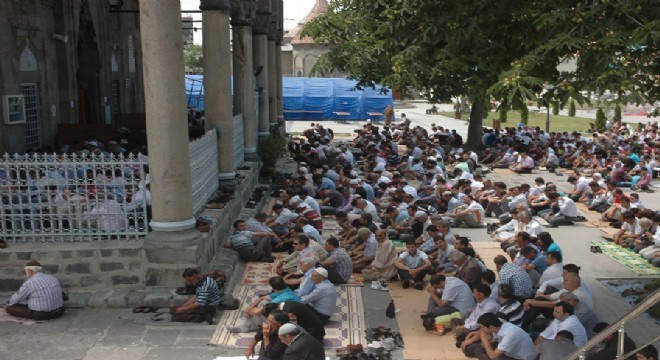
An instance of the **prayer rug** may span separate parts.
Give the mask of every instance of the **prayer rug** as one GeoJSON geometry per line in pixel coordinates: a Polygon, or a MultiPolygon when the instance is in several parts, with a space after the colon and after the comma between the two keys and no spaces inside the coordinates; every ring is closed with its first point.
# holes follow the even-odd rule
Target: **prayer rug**
{"type": "Polygon", "coordinates": [[[660,269],[652,265],[641,256],[633,251],[622,247],[611,242],[591,242],[591,246],[598,246],[601,248],[602,252],[608,255],[622,265],[633,272],[638,275],[660,275],[660,269]]]}
{"type": "MultiPolygon", "coordinates": [[[[348,286],[338,286],[337,290],[339,294],[337,301],[337,309],[329,323],[325,325],[326,334],[324,344],[325,349],[344,347],[350,344],[366,343],[364,339],[364,332],[366,328],[364,317],[364,311],[360,287],[348,286]]],[[[242,309],[247,308],[254,298],[259,294],[268,292],[271,288],[266,285],[238,285],[232,295],[242,303],[241,310],[227,311],[223,312],[210,343],[212,345],[228,346],[246,348],[249,342],[254,336],[254,332],[233,334],[228,331],[226,327],[240,324],[244,319],[241,315],[242,309]]]]}
{"type": "MultiPolygon", "coordinates": [[[[253,262],[248,263],[245,270],[241,284],[244,285],[268,285],[268,279],[273,276],[277,275],[275,271],[277,263],[286,257],[289,254],[283,253],[274,253],[275,260],[273,263],[253,262]]],[[[362,286],[362,281],[353,273],[347,282],[348,283],[340,286],[362,286]]]]}
{"type": "Polygon", "coordinates": [[[19,323],[25,325],[34,325],[34,324],[46,322],[47,321],[39,320],[41,321],[36,320],[21,318],[8,314],[4,308],[0,308],[0,322],[12,322],[19,323]]]}

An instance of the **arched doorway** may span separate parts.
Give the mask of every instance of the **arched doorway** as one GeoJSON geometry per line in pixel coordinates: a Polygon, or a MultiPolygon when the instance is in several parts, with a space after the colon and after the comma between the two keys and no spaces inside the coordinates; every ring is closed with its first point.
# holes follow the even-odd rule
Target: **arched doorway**
{"type": "Polygon", "coordinates": [[[101,123],[99,108],[99,91],[98,87],[99,81],[98,77],[101,66],[100,58],[95,29],[89,8],[88,0],[83,0],[81,4],[77,48],[78,70],[77,70],[78,94],[78,101],[79,123],[101,123]]]}

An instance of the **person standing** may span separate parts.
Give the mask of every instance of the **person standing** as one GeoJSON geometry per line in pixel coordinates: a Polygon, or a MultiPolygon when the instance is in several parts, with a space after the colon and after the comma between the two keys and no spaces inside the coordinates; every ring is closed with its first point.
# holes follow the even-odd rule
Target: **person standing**
{"type": "Polygon", "coordinates": [[[17,317],[38,320],[50,320],[61,316],[65,312],[63,294],[59,281],[54,276],[43,274],[41,265],[37,260],[32,260],[25,265],[24,269],[27,279],[21,286],[19,290],[10,298],[5,309],[8,314],[17,317]],[[21,303],[25,301],[27,304],[21,303]]]}

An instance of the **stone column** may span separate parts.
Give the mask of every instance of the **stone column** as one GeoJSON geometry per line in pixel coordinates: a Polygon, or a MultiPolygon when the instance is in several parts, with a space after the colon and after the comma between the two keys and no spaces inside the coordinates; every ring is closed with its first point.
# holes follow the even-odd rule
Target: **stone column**
{"type": "Polygon", "coordinates": [[[205,113],[207,130],[214,128],[219,133],[218,144],[218,158],[219,178],[221,182],[234,182],[236,174],[234,170],[234,139],[231,88],[231,62],[227,54],[231,52],[230,45],[229,17],[230,7],[229,0],[202,0],[200,5],[203,21],[203,35],[204,67],[205,113]]]}
{"type": "Polygon", "coordinates": [[[269,128],[275,125],[277,120],[277,67],[276,60],[277,56],[276,51],[276,42],[278,26],[278,5],[279,1],[275,0],[271,0],[271,12],[269,20],[268,33],[267,37],[268,41],[268,82],[269,90],[268,94],[269,114],[269,128]]]}
{"type": "Polygon", "coordinates": [[[277,82],[276,89],[277,93],[276,97],[277,103],[277,122],[280,126],[280,132],[282,135],[286,135],[286,125],[283,114],[283,87],[282,64],[282,46],[284,31],[283,26],[283,0],[276,0],[278,3],[278,25],[276,43],[276,76],[277,82]]]}
{"type": "Polygon", "coordinates": [[[252,45],[252,26],[256,16],[257,0],[231,0],[232,50],[234,85],[234,114],[242,113],[244,118],[244,152],[246,160],[258,160],[256,136],[257,130],[257,122],[255,109],[253,60],[252,45]]]}
{"type": "Polygon", "coordinates": [[[194,228],[195,222],[192,212],[192,198],[190,164],[185,96],[183,47],[181,32],[180,0],[141,0],[140,5],[140,16],[141,42],[143,57],[144,88],[146,109],[146,126],[148,143],[152,201],[152,220],[150,224],[155,232],[168,232],[179,231],[194,228]]]}
{"type": "Polygon", "coordinates": [[[258,137],[269,136],[269,80],[268,41],[267,37],[270,23],[270,0],[258,0],[258,6],[256,16],[256,20],[253,29],[253,43],[254,65],[258,91],[259,95],[258,100],[258,137]]]}

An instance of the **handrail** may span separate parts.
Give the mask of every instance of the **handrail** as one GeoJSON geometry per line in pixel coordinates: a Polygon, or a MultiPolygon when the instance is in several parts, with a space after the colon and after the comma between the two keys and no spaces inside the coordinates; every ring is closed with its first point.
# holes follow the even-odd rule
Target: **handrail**
{"type": "Polygon", "coordinates": [[[597,345],[603,340],[616,331],[619,331],[619,350],[617,355],[617,359],[624,359],[623,355],[624,353],[623,349],[624,327],[626,323],[642,314],[660,300],[660,289],[658,289],[641,303],[635,307],[632,311],[625,315],[589,340],[586,344],[571,354],[568,358],[568,360],[583,359],[587,351],[597,345]]]}

